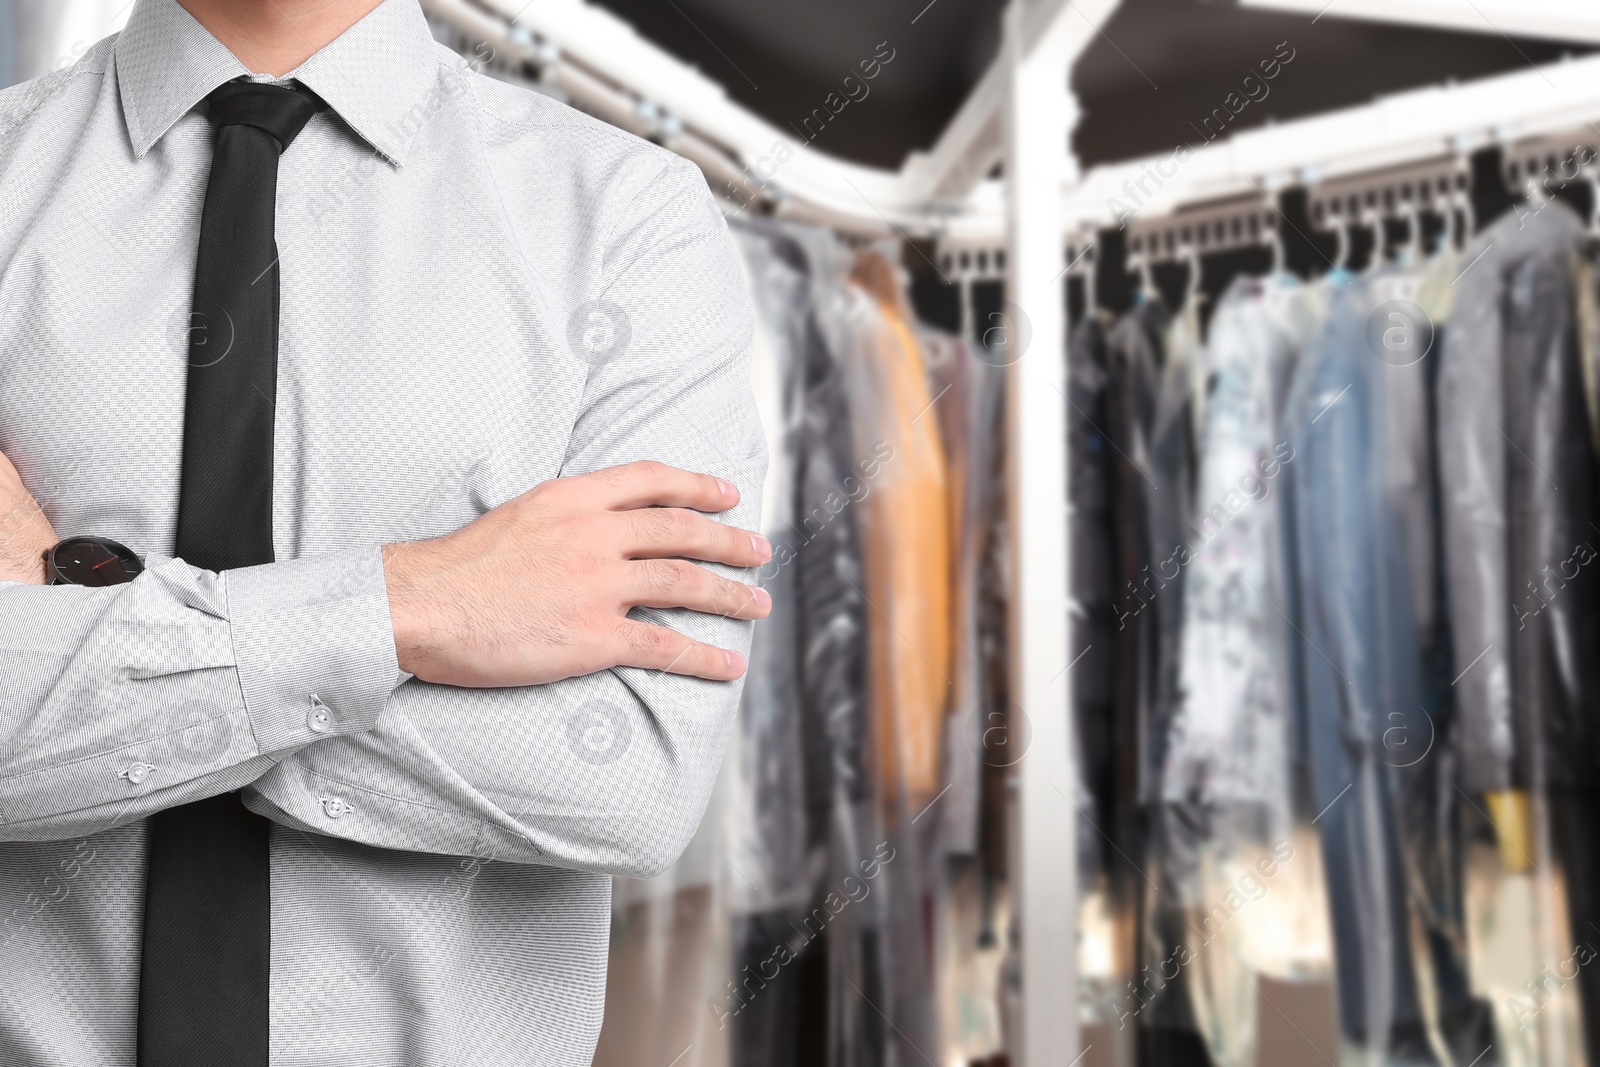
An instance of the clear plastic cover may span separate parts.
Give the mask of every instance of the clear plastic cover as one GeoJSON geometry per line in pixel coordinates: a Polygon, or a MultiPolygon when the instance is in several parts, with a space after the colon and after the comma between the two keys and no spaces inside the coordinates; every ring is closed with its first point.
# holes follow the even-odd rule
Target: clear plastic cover
{"type": "Polygon", "coordinates": [[[611,1066],[666,1063],[706,1065],[879,1067],[989,1055],[1003,1047],[999,1004],[1005,923],[1003,865],[997,865],[993,763],[982,750],[986,715],[1002,703],[1004,587],[997,591],[998,434],[1002,377],[964,343],[919,326],[911,315],[900,270],[875,249],[852,249],[822,231],[757,219],[732,226],[756,310],[753,386],[767,432],[771,464],[763,501],[763,530],[775,549],[759,580],[774,595],[774,614],[757,628],[737,726],[710,808],[688,852],[673,871],[649,882],[617,881],[606,1023],[595,1062],[611,1066]]]}
{"type": "Polygon", "coordinates": [[[1518,206],[1462,249],[1304,282],[1284,274],[1236,278],[1212,311],[1202,343],[1192,305],[1172,315],[1152,296],[1115,321],[1098,311],[1079,324],[1070,350],[1074,648],[1107,639],[1104,670],[1074,676],[1082,800],[1081,1015],[1121,1062],[1245,1067],[1268,1062],[1471,1065],[1600,1063],[1600,869],[1597,865],[1597,579],[1597,302],[1594,250],[1566,206],[1518,206]],[[1184,456],[1174,419],[1193,418],[1193,456],[1184,456]]]}

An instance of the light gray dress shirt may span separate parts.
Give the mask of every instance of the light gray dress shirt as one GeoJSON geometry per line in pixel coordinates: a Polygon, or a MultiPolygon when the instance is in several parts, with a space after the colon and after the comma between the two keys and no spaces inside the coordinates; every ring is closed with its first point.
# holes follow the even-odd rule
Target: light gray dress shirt
{"type": "MultiPolygon", "coordinates": [[[[433,39],[415,0],[389,0],[292,74],[329,103],[281,158],[277,220],[282,282],[274,493],[275,563],[217,574],[174,560],[191,288],[212,143],[203,97],[247,70],[173,0],[139,0],[126,28],[69,68],[0,93],[0,443],[60,533],[106,535],[147,556],[146,574],[108,590],[0,583],[0,1066],[132,1065],[148,814],[231,789],[271,821],[271,1059],[277,1065],[588,1064],[602,1017],[611,874],[646,876],[668,867],[695,831],[731,727],[740,687],[627,668],[525,689],[469,690],[424,684],[398,670],[378,545],[445,534],[545,480],[645,458],[721,475],[743,491],[727,522],[755,529],[767,452],[749,385],[752,316],[726,226],[697,170],[680,158],[538,95],[483,76],[433,39]]],[[[694,613],[636,611],[708,642],[748,653],[749,624],[694,613]]]]}

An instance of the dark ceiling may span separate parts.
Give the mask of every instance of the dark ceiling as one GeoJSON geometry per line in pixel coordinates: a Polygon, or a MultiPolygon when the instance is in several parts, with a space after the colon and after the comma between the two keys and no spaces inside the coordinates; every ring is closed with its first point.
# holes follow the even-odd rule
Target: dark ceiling
{"type": "MultiPolygon", "coordinates": [[[[1268,13],[1207,0],[1126,0],[1075,67],[1073,84],[1084,113],[1075,135],[1075,149],[1086,165],[1166,150],[1181,141],[1199,142],[1194,127],[1275,52],[1293,56],[1259,101],[1246,105],[1229,130],[1366,102],[1374,96],[1454,78],[1461,81],[1558,59],[1564,45],[1499,36],[1440,32],[1296,14],[1268,13]]],[[[996,52],[1003,0],[817,0],[809,4],[760,0],[599,0],[646,35],[726,86],[731,95],[781,128],[795,128],[834,91],[844,96],[844,79],[877,53],[894,57],[812,142],[818,149],[865,163],[897,167],[909,151],[931,145],[996,52]]]]}

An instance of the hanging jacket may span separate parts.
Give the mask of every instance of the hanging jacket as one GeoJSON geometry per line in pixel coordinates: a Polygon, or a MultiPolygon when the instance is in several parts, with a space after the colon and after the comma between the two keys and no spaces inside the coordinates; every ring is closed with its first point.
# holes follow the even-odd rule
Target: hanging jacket
{"type": "Polygon", "coordinates": [[[1391,491],[1395,478],[1388,451],[1405,447],[1392,437],[1391,377],[1422,376],[1421,366],[1393,367],[1381,361],[1369,345],[1367,325],[1378,306],[1370,279],[1338,290],[1323,331],[1299,367],[1290,414],[1300,594],[1298,627],[1306,647],[1301,660],[1317,828],[1321,834],[1333,926],[1342,1033],[1370,1057],[1400,1056],[1430,1062],[1412,957],[1406,902],[1406,871],[1396,819],[1397,777],[1414,754],[1393,747],[1395,723],[1415,728],[1422,700],[1422,665],[1404,514],[1391,491]]]}
{"type": "Polygon", "coordinates": [[[1152,703],[1144,736],[1140,766],[1139,801],[1144,805],[1160,799],[1160,773],[1165,757],[1164,745],[1180,690],[1184,575],[1162,566],[1177,546],[1190,538],[1188,521],[1193,514],[1196,468],[1194,392],[1194,363],[1201,359],[1198,309],[1191,302],[1168,323],[1162,345],[1166,355],[1161,367],[1149,437],[1151,484],[1147,486],[1149,526],[1147,556],[1155,578],[1172,586],[1172,595],[1157,614],[1152,703]]]}
{"type": "Polygon", "coordinates": [[[920,830],[938,826],[933,818],[912,822],[932,796],[919,804],[906,776],[908,732],[929,758],[924,771],[935,782],[947,692],[939,693],[939,703],[915,695],[933,693],[910,660],[922,649],[948,677],[949,616],[947,499],[941,485],[942,463],[929,467],[927,448],[918,448],[918,433],[938,438],[934,415],[922,413],[931,401],[919,351],[906,349],[890,324],[886,306],[904,302],[892,269],[883,264],[880,291],[871,295],[858,281],[861,258],[822,232],[790,226],[811,260],[817,327],[834,359],[849,400],[849,430],[829,425],[839,457],[846,457],[860,499],[847,509],[858,522],[862,569],[859,577],[837,573],[832,577],[854,585],[864,608],[861,633],[848,652],[865,658],[867,681],[863,699],[863,773],[840,780],[865,787],[866,800],[850,808],[853,831],[830,834],[831,862],[857,864],[850,881],[827,886],[836,895],[866,891],[863,901],[845,906],[828,925],[829,1061],[839,1067],[870,1067],[915,1057],[917,1048],[937,1048],[938,1022],[928,930],[923,920],[932,891],[920,830]],[[930,585],[930,573],[946,579],[930,585]]]}
{"type": "MultiPolygon", "coordinates": [[[[1179,589],[1153,572],[1159,562],[1152,536],[1154,511],[1161,507],[1162,488],[1153,476],[1151,437],[1164,363],[1161,341],[1168,317],[1159,300],[1151,298],[1122,316],[1108,333],[1104,431],[1111,450],[1106,459],[1110,474],[1110,508],[1114,566],[1112,605],[1116,620],[1112,690],[1112,737],[1116,758],[1115,811],[1123,814],[1123,824],[1136,812],[1148,777],[1148,740],[1159,674],[1159,639],[1166,616],[1178,611],[1179,589]]],[[[1128,848],[1132,827],[1104,825],[1100,828],[1128,848]]]]}
{"type": "Polygon", "coordinates": [[[1240,277],[1230,288],[1215,313],[1206,350],[1209,389],[1193,513],[1187,525],[1188,540],[1173,546],[1157,566],[1160,578],[1182,577],[1184,593],[1180,692],[1167,738],[1161,795],[1169,802],[1207,806],[1245,805],[1263,810],[1274,840],[1286,834],[1290,808],[1289,767],[1292,682],[1283,613],[1287,602],[1282,543],[1284,486],[1297,455],[1279,418],[1284,385],[1293,367],[1297,342],[1269,305],[1268,289],[1283,282],[1240,277]]]}
{"type": "Polygon", "coordinates": [[[870,679],[881,776],[902,791],[908,819],[916,816],[937,792],[945,717],[951,698],[950,539],[945,459],[922,355],[905,306],[893,286],[891,270],[879,254],[867,252],[859,256],[853,280],[869,301],[857,317],[873,367],[876,433],[861,461],[874,462],[875,477],[867,501],[868,528],[864,546],[869,621],[870,679]]]}
{"type": "Polygon", "coordinates": [[[1469,793],[1544,785],[1591,785],[1600,762],[1600,736],[1596,729],[1596,602],[1600,537],[1594,485],[1596,471],[1569,275],[1583,229],[1564,204],[1554,203],[1535,213],[1510,213],[1482,233],[1470,253],[1483,255],[1458,280],[1455,308],[1444,342],[1438,394],[1438,443],[1445,535],[1461,722],[1462,788],[1469,793]]]}
{"type": "Polygon", "coordinates": [[[985,759],[1010,762],[1004,753],[985,750],[985,739],[998,737],[991,729],[1002,722],[1003,706],[990,717],[984,708],[986,666],[980,645],[980,571],[1002,509],[1002,480],[993,473],[996,437],[1001,428],[1004,370],[980,357],[965,340],[925,328],[918,331],[929,377],[930,415],[936,417],[946,458],[950,535],[952,645],[950,677],[952,698],[947,718],[939,811],[941,851],[951,854],[973,854],[978,848],[981,768],[985,759]]]}
{"type": "Polygon", "coordinates": [[[787,905],[798,907],[808,899],[805,765],[801,742],[800,675],[796,569],[786,564],[795,537],[800,409],[799,375],[804,366],[805,278],[775,253],[771,240],[742,228],[733,229],[757,313],[753,383],[772,457],[764,492],[763,532],[774,546],[774,560],[761,570],[760,581],[772,596],[773,608],[752,648],[738,723],[737,740],[730,755],[736,769],[726,844],[730,862],[741,875],[730,884],[736,912],[753,913],[787,905]]]}
{"type": "Polygon", "coordinates": [[[1088,892],[1109,866],[1110,847],[1099,831],[1099,815],[1116,811],[1115,796],[1112,689],[1118,638],[1113,613],[1113,538],[1110,464],[1115,455],[1100,429],[1106,424],[1107,356],[1106,336],[1112,324],[1105,312],[1091,311],[1072,332],[1067,352],[1067,445],[1070,555],[1069,596],[1069,656],[1076,775],[1074,804],[1078,823],[1076,835],[1080,892],[1088,892]]]}

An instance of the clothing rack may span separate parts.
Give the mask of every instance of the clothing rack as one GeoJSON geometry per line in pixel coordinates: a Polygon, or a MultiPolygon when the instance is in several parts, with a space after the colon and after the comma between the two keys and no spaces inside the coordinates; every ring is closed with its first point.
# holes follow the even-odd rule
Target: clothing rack
{"type": "MultiPolygon", "coordinates": [[[[1205,255],[1257,246],[1283,267],[1292,243],[1343,264],[1356,229],[1406,221],[1414,243],[1424,215],[1443,219],[1441,234],[1460,243],[1474,226],[1475,165],[1499,147],[1503,203],[1532,176],[1534,204],[1552,192],[1545,170],[1600,190],[1593,149],[1600,148],[1600,55],[1471,82],[1409,91],[1319,116],[1266,126],[1193,146],[1175,169],[1171,152],[1082,171],[1067,146],[1079,112],[1069,86],[1072,65],[1119,6],[1118,0],[1015,0],[1005,9],[1000,53],[932,148],[911,154],[897,171],[863,166],[829,157],[731,100],[719,84],[639,36],[624,21],[582,0],[421,0],[425,11],[469,42],[487,42],[489,63],[697,162],[713,190],[745,210],[829,226],[847,235],[932,239],[938,272],[961,288],[965,308],[974,283],[1004,281],[1003,327],[1021,342],[1008,347],[1007,424],[1012,550],[1010,685],[1027,754],[1016,769],[1011,868],[1020,929],[1020,1027],[1012,1061],[1027,1067],[1078,1062],[1075,812],[1071,802],[1070,665],[1081,650],[1068,648],[1064,280],[1076,277],[1092,305],[1096,279],[1123,268],[1101,253],[1115,244],[1139,274],[1160,262],[1186,262],[1194,272],[1205,255]],[[1590,149],[1571,178],[1563,161],[1579,146],[1590,149]],[[1141,190],[1131,213],[1124,211],[1130,188],[1141,190]]],[[[1600,12],[1560,0],[1480,0],[1467,14],[1455,0],[1342,0],[1336,11],[1321,0],[1240,0],[1248,6],[1448,28],[1512,33],[1600,42],[1600,12]]]]}
{"type": "MultiPolygon", "coordinates": [[[[1107,231],[1125,231],[1132,265],[1257,245],[1270,249],[1281,240],[1284,190],[1303,187],[1310,197],[1312,225],[1334,229],[1334,220],[1365,226],[1441,207],[1470,213],[1470,154],[1489,147],[1502,147],[1505,185],[1537,199],[1563,183],[1598,181],[1593,149],[1600,148],[1600,56],[1454,85],[1413,90],[1358,107],[1253,130],[1195,148],[1173,177],[1171,152],[1094,168],[1065,191],[1064,260],[1078,277],[1094,269],[1097,245],[1107,231]]],[[[941,270],[968,280],[999,278],[1005,250],[1001,235],[985,231],[976,215],[949,216],[939,243],[941,270]]]]}
{"type": "MultiPolygon", "coordinates": [[[[1473,157],[1464,154],[1334,179],[1271,199],[1256,197],[1199,205],[1194,208],[1128,223],[1125,267],[1142,275],[1143,288],[1150,290],[1150,267],[1161,262],[1180,263],[1197,272],[1201,256],[1254,247],[1269,249],[1275,269],[1289,265],[1284,241],[1298,239],[1312,272],[1351,267],[1358,234],[1369,239],[1366,262],[1385,258],[1390,251],[1419,258],[1445,242],[1463,249],[1478,225],[1492,220],[1474,206],[1485,201],[1484,174],[1474,172],[1473,157]]],[[[1486,199],[1494,203],[1526,200],[1530,212],[1559,197],[1575,198],[1582,189],[1590,228],[1600,233],[1600,130],[1587,124],[1564,135],[1536,136],[1478,152],[1486,156],[1495,186],[1486,199]]]]}

